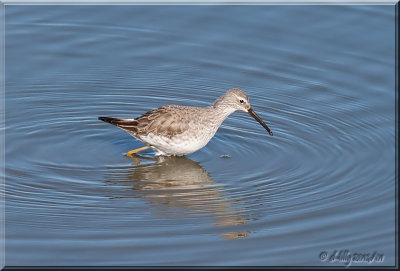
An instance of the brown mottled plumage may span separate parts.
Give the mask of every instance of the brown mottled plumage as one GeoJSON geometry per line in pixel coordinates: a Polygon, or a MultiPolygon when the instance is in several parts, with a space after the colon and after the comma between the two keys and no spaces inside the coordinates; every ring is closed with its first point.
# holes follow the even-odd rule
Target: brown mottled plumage
{"type": "Polygon", "coordinates": [[[229,90],[215,101],[212,106],[204,107],[196,107],[173,105],[169,105],[151,110],[136,119],[127,119],[104,117],[99,117],[100,120],[113,124],[129,133],[134,137],[158,151],[156,155],[183,155],[194,152],[203,147],[208,143],[224,120],[232,113],[237,110],[245,111],[251,115],[272,135],[272,133],[266,125],[251,108],[247,95],[241,89],[235,88],[229,90]]]}
{"type": "Polygon", "coordinates": [[[145,136],[150,133],[171,138],[178,134],[180,134],[189,129],[189,123],[194,120],[187,120],[187,116],[195,112],[197,108],[196,107],[192,107],[173,105],[168,105],[151,110],[136,119],[127,119],[115,118],[99,117],[99,119],[108,122],[137,136],[145,136]]]}

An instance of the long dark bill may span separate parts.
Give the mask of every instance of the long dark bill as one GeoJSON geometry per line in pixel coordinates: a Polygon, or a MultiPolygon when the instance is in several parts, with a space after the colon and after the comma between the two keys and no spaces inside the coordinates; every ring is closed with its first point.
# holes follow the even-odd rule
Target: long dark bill
{"type": "Polygon", "coordinates": [[[253,110],[251,107],[248,111],[248,113],[264,127],[268,132],[270,136],[273,136],[273,134],[271,130],[269,128],[262,120],[253,110]]]}

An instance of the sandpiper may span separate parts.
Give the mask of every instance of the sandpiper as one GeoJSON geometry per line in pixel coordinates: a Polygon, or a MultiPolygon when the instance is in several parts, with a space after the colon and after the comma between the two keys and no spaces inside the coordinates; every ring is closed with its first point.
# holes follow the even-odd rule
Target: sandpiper
{"type": "Polygon", "coordinates": [[[132,157],[133,154],[152,147],[156,152],[156,156],[161,155],[169,156],[174,155],[180,156],[192,153],[202,148],[209,142],[225,119],[235,111],[240,110],[248,113],[262,125],[272,137],[273,134],[269,128],[253,110],[250,105],[249,100],[245,92],[238,88],[232,88],[213,102],[213,104],[207,107],[198,107],[174,105],[169,105],[151,110],[137,118],[123,118],[99,117],[98,119],[112,124],[124,130],[138,140],[146,144],[146,146],[127,152],[126,155],[132,157]]]}

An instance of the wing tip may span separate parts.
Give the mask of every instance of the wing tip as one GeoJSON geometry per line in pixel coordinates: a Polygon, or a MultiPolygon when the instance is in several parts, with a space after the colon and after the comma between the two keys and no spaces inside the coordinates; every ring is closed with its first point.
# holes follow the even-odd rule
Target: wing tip
{"type": "Polygon", "coordinates": [[[104,121],[105,122],[112,123],[113,120],[116,120],[114,118],[106,117],[98,117],[98,120],[104,121]]]}
{"type": "Polygon", "coordinates": [[[104,117],[98,117],[99,120],[115,125],[123,129],[130,129],[134,127],[138,124],[138,121],[135,119],[124,119],[120,118],[104,117]]]}

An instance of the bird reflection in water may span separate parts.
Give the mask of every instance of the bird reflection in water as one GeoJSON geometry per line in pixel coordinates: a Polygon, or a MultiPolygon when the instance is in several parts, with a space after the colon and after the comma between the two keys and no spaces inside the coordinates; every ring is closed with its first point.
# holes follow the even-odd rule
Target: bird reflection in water
{"type": "MultiPolygon", "coordinates": [[[[184,215],[203,214],[211,214],[216,220],[214,225],[228,227],[240,225],[247,223],[247,218],[243,215],[244,211],[238,207],[238,200],[229,198],[224,190],[213,181],[207,171],[198,163],[186,157],[162,157],[150,158],[145,157],[145,159],[156,161],[152,163],[136,165],[128,168],[118,169],[116,173],[108,176],[107,181],[119,185],[127,186],[132,192],[122,197],[133,197],[146,199],[152,205],[162,210],[159,215],[163,217],[171,217],[184,215]]],[[[231,239],[243,238],[248,236],[248,232],[232,231],[221,234],[222,238],[231,239]]]]}

